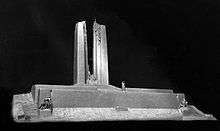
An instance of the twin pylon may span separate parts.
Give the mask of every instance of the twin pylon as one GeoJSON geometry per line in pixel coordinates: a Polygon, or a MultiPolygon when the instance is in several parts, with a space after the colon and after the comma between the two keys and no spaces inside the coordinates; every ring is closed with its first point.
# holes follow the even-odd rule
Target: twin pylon
{"type": "Polygon", "coordinates": [[[89,84],[94,83],[102,85],[109,85],[108,61],[107,46],[106,29],[104,25],[97,24],[95,20],[93,26],[93,74],[91,75],[89,70],[88,59],[87,38],[86,27],[86,23],[87,22],[83,21],[77,23],[75,28],[74,47],[74,78],[74,84],[89,84]]]}

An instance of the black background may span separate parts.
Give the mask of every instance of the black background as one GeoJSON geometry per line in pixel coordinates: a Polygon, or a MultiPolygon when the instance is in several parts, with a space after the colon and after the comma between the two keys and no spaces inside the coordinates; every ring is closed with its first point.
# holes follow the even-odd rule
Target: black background
{"type": "Polygon", "coordinates": [[[169,0],[122,1],[86,0],[12,0],[0,0],[0,86],[2,98],[8,98],[12,101],[12,94],[29,93],[33,84],[54,84],[71,85],[73,82],[73,53],[74,29],[77,22],[85,20],[87,25],[88,41],[91,64],[92,36],[92,25],[95,18],[98,23],[106,25],[107,31],[109,66],[110,84],[120,87],[123,79],[128,87],[153,88],[157,88],[172,89],[176,92],[180,92],[185,93],[187,100],[203,112],[212,114],[217,117],[219,114],[219,100],[218,89],[220,73],[219,66],[220,54],[219,50],[220,38],[220,2],[216,1],[201,0],[188,2],[184,1],[177,2],[169,0]]]}

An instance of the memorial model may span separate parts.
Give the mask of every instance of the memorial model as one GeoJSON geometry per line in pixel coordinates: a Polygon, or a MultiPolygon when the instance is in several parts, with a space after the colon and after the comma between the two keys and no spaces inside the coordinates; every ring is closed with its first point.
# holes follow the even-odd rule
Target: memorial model
{"type": "Polygon", "coordinates": [[[33,98],[39,108],[44,103],[44,99],[50,98],[53,108],[66,107],[106,107],[114,107],[118,106],[124,108],[173,108],[177,109],[184,104],[184,94],[175,94],[172,90],[158,89],[150,89],[126,88],[126,91],[124,91],[120,88],[115,87],[109,84],[108,61],[107,47],[106,32],[105,26],[94,22],[93,29],[93,74],[89,74],[88,61],[87,38],[86,29],[86,25],[85,21],[77,23],[75,28],[74,51],[74,71],[73,75],[74,80],[74,84],[69,86],[57,85],[33,85],[32,90],[33,98]]]}
{"type": "Polygon", "coordinates": [[[108,60],[107,40],[106,35],[106,29],[105,25],[100,25],[95,21],[93,25],[93,65],[92,74],[90,72],[88,62],[87,36],[86,29],[86,22],[82,21],[77,23],[75,27],[74,40],[74,44],[73,81],[73,85],[51,85],[37,84],[32,86],[32,92],[33,101],[37,108],[37,113],[38,117],[47,117],[54,114],[54,109],[68,108],[93,109],[114,109],[117,111],[128,111],[134,109],[171,109],[177,112],[179,112],[180,116],[178,119],[182,119],[184,114],[181,109],[188,107],[184,94],[180,93],[174,93],[173,90],[168,89],[132,88],[126,87],[124,82],[122,82],[122,87],[115,87],[109,83],[108,60]]]}

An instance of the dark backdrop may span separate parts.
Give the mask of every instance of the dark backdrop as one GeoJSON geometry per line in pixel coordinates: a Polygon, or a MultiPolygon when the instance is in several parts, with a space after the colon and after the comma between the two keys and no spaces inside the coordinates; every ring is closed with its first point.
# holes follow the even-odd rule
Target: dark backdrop
{"type": "MultiPolygon", "coordinates": [[[[125,1],[121,2],[117,1],[91,0],[19,0],[0,0],[0,80],[1,96],[5,97],[14,94],[26,93],[30,92],[32,84],[55,84],[70,85],[73,81],[73,45],[75,24],[80,21],[86,20],[87,24],[88,40],[90,55],[92,50],[92,24],[95,18],[98,23],[106,25],[107,31],[108,48],[110,83],[119,87],[124,79],[128,87],[155,88],[167,88],[172,89],[176,92],[181,92],[185,94],[188,101],[206,113],[211,113],[215,115],[219,115],[218,106],[219,101],[218,88],[219,62],[220,24],[220,3],[206,0],[176,2],[169,0],[163,0],[125,1]]],[[[89,61],[91,64],[91,55],[89,61]]]]}

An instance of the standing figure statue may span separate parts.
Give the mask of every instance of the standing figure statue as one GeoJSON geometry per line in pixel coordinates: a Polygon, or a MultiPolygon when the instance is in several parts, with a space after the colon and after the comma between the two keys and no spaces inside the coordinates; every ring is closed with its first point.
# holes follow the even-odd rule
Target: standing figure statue
{"type": "Polygon", "coordinates": [[[122,91],[126,91],[125,82],[126,81],[122,81],[121,86],[122,84],[122,91]]]}

